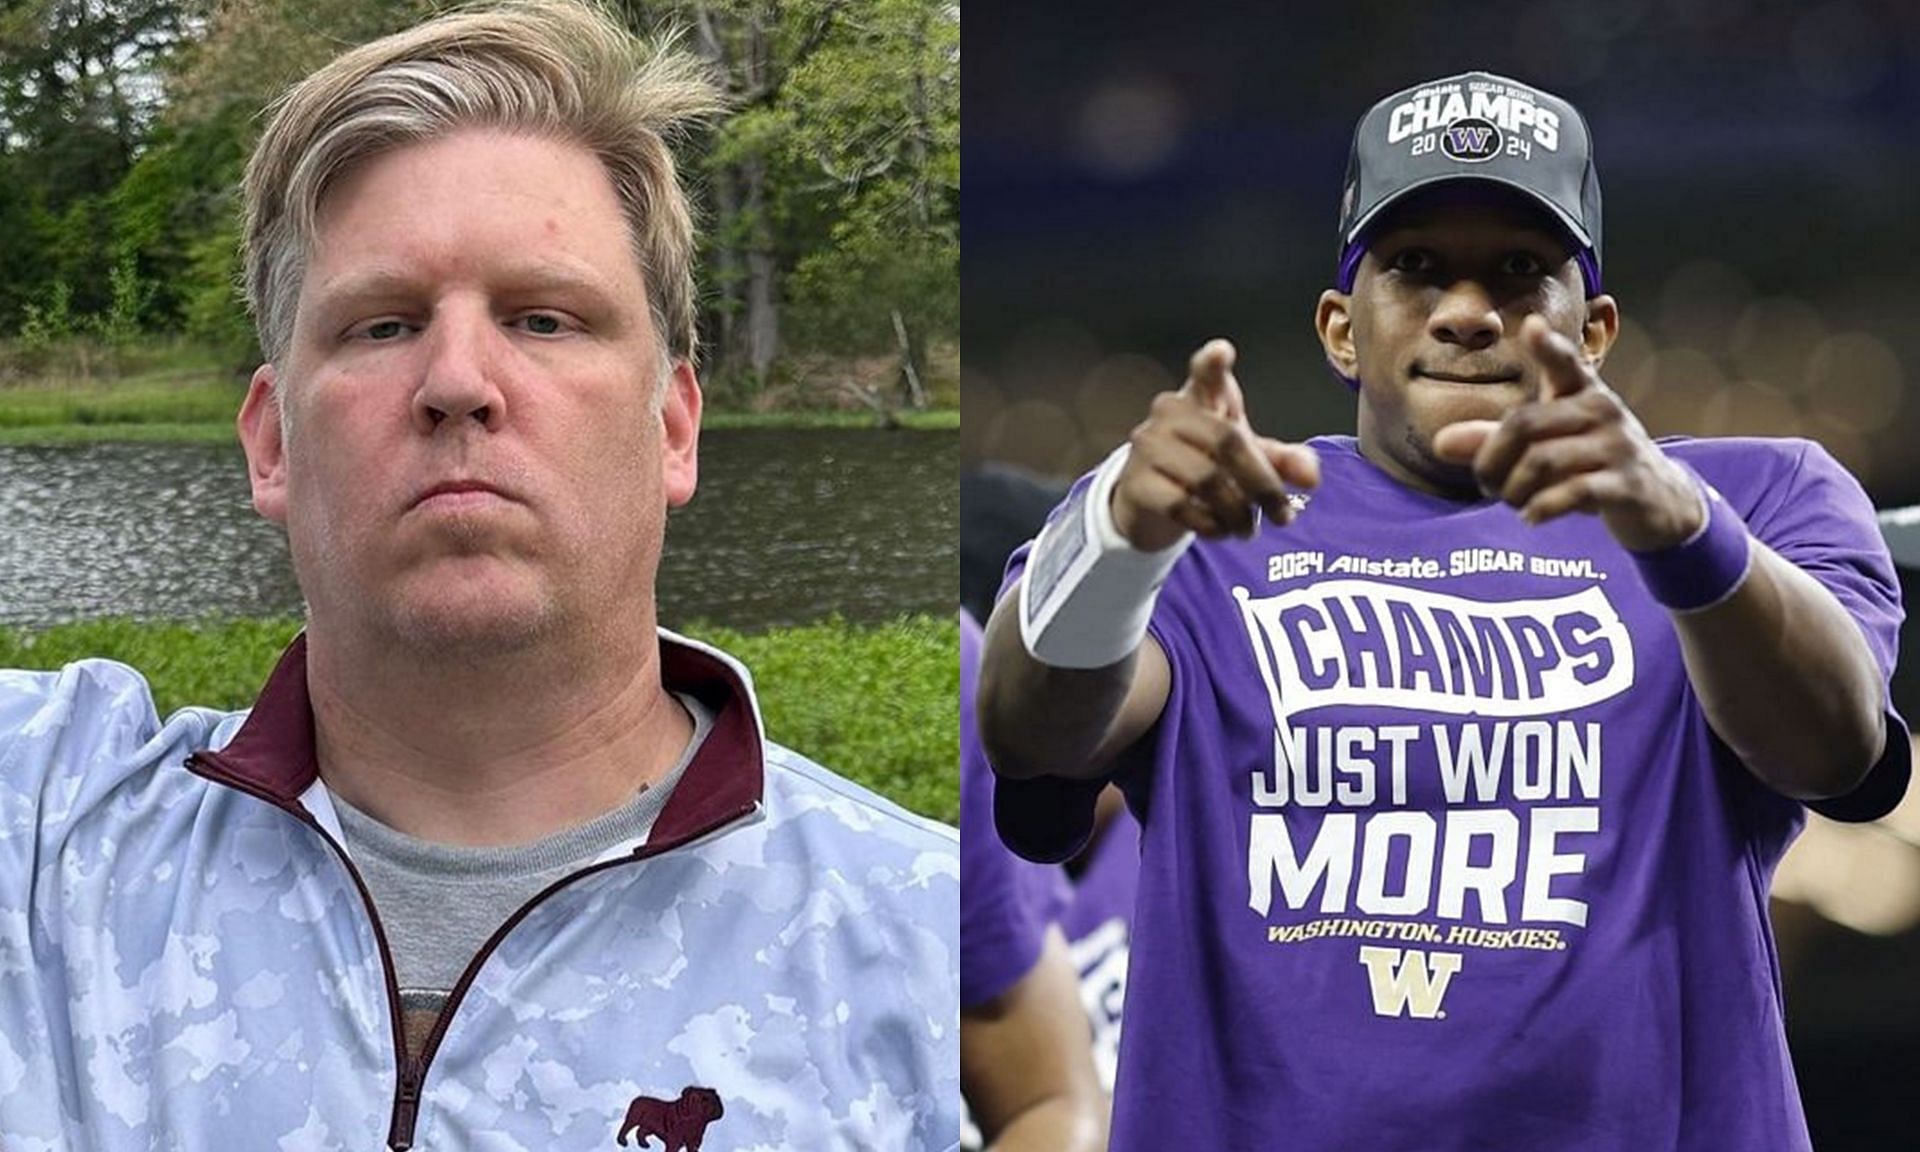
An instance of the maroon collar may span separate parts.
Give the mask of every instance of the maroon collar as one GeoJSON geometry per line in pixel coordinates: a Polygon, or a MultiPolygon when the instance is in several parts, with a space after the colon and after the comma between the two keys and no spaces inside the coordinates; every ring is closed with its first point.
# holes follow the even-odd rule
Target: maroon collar
{"type": "MultiPolygon", "coordinates": [[[[645,850],[650,856],[704,835],[751,812],[762,797],[764,785],[764,747],[753,697],[743,677],[727,659],[663,631],[660,635],[661,675],[668,690],[694,695],[714,711],[714,723],[654,825],[645,850]]],[[[318,778],[314,723],[307,680],[306,637],[303,631],[283,653],[240,729],[224,748],[191,756],[187,766],[208,779],[237,788],[311,820],[299,798],[318,778]]]]}

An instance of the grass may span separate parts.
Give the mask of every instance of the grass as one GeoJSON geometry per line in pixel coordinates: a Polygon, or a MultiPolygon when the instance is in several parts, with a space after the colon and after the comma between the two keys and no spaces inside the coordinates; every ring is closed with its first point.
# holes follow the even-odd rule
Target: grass
{"type": "Polygon", "coordinates": [[[0,446],[41,446],[107,442],[238,443],[231,420],[219,423],[82,424],[45,425],[8,427],[0,424],[0,446]]]}
{"type": "Polygon", "coordinates": [[[67,425],[78,426],[219,424],[229,430],[246,391],[240,386],[218,381],[175,382],[148,377],[106,387],[96,385],[65,388],[13,388],[0,391],[0,428],[29,428],[67,425]]]}
{"type": "Polygon", "coordinates": [[[78,337],[30,350],[17,341],[0,341],[0,443],[65,443],[102,440],[231,440],[233,420],[247,389],[243,381],[232,376],[212,351],[184,338],[149,337],[118,346],[78,337]]]}
{"type": "Polygon", "coordinates": [[[125,384],[216,380],[237,368],[237,352],[222,353],[202,342],[177,335],[145,334],[126,342],[108,342],[93,336],[71,336],[42,343],[0,339],[0,389],[26,388],[45,389],[105,388],[125,384]]]}
{"type": "MultiPolygon", "coordinates": [[[[234,418],[245,392],[238,386],[219,383],[173,384],[149,381],[138,381],[111,387],[0,389],[0,445],[45,445],[112,441],[235,442],[234,418]]],[[[861,429],[877,427],[879,419],[870,412],[793,411],[789,412],[741,412],[707,411],[702,422],[706,431],[751,428],[802,429],[861,429]]],[[[954,409],[899,413],[900,425],[915,430],[955,430],[960,426],[960,413],[954,409]]]]}
{"type": "Polygon", "coordinates": [[[685,631],[737,655],[752,671],[770,737],[918,812],[952,823],[958,820],[958,616],[911,617],[877,628],[858,627],[837,619],[755,635],[697,624],[685,631]]]}
{"type": "MultiPolygon", "coordinates": [[[[709,410],[702,415],[702,430],[754,428],[799,429],[864,429],[877,427],[879,422],[875,413],[864,411],[802,411],[738,412],[709,410]]],[[[960,426],[960,412],[956,409],[932,409],[925,411],[901,411],[895,414],[901,426],[912,430],[957,430],[960,426]]]]}
{"type": "MultiPolygon", "coordinates": [[[[770,737],[918,812],[951,823],[958,818],[958,629],[955,617],[916,616],[879,626],[856,626],[837,619],[753,635],[703,624],[684,631],[733,653],[751,669],[770,737]]],[[[247,706],[300,622],[289,619],[149,623],[114,619],[77,622],[34,631],[0,628],[0,667],[50,669],[90,656],[116,659],[146,675],[162,717],[189,703],[230,710],[247,706]]]]}

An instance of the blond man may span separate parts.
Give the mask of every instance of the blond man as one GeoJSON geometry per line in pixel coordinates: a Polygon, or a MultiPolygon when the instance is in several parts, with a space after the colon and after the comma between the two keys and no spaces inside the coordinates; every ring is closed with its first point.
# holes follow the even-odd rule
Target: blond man
{"type": "Polygon", "coordinates": [[[721,106],[718,93],[690,57],[640,44],[597,10],[571,4],[515,4],[455,13],[349,52],[297,85],[277,106],[247,172],[247,287],[265,355],[238,420],[257,509],[285,529],[310,618],[247,714],[187,709],[162,722],[135,671],[99,660],[48,673],[0,673],[0,1139],[14,1148],[594,1148],[660,1140],[669,1148],[943,1149],[957,1144],[957,861],[954,837],[765,739],[746,671],[726,655],[658,629],[653,592],[667,511],[693,495],[702,400],[695,370],[693,225],[668,143],[721,106]]]}

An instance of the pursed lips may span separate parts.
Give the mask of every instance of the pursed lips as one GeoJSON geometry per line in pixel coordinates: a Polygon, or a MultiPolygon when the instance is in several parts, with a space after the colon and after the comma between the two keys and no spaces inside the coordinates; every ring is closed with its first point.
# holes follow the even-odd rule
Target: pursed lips
{"type": "Polygon", "coordinates": [[[510,494],[487,482],[471,478],[463,478],[438,482],[421,491],[409,507],[417,508],[431,501],[450,506],[484,503],[493,500],[514,500],[510,494]]]}
{"type": "Polygon", "coordinates": [[[1523,375],[1516,369],[1477,372],[1445,371],[1414,364],[1409,375],[1449,383],[1475,385],[1518,383],[1523,375]]]}

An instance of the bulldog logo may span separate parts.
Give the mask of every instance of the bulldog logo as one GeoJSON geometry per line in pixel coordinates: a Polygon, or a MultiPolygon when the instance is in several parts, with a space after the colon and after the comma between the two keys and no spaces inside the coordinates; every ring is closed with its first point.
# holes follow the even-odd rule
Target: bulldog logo
{"type": "Polygon", "coordinates": [[[618,1145],[627,1146],[629,1133],[637,1135],[639,1148],[651,1148],[650,1138],[657,1136],[662,1140],[664,1152],[699,1152],[706,1128],[723,1115],[724,1109],[718,1093],[708,1087],[685,1087],[676,1100],[670,1102],[647,1096],[636,1097],[630,1104],[617,1137],[618,1145]]]}

